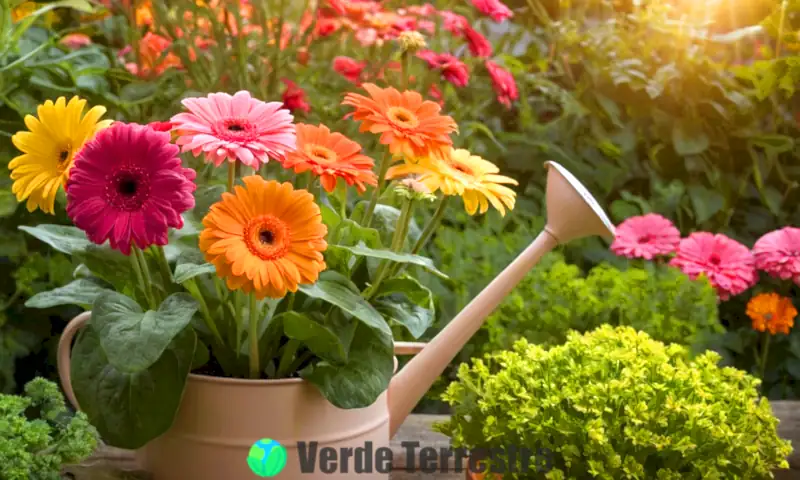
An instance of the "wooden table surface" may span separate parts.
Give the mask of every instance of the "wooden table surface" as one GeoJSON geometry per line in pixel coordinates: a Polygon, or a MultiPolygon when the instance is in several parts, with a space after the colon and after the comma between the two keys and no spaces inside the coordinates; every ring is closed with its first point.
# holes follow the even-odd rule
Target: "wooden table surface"
{"type": "MultiPolygon", "coordinates": [[[[446,419],[445,415],[411,415],[392,441],[395,470],[390,476],[391,480],[465,480],[465,473],[454,473],[454,462],[448,465],[450,473],[436,473],[406,472],[406,450],[403,446],[406,442],[417,441],[421,447],[448,448],[450,443],[447,437],[431,431],[431,426],[434,422],[446,419]]],[[[95,455],[81,465],[66,467],[64,478],[75,480],[149,480],[149,475],[141,470],[135,461],[131,452],[110,447],[101,447],[95,455]]],[[[788,429],[795,426],[786,417],[800,419],[800,413],[795,402],[776,402],[772,405],[779,417],[783,419],[779,431],[782,437],[792,440],[796,449],[800,449],[800,443],[796,437],[800,430],[788,429]],[[792,408],[792,412],[778,411],[783,408],[792,408]]],[[[777,471],[774,477],[778,480],[800,480],[800,470],[777,471]]],[[[800,468],[800,465],[796,464],[797,456],[793,455],[790,460],[794,468],[800,468]]]]}

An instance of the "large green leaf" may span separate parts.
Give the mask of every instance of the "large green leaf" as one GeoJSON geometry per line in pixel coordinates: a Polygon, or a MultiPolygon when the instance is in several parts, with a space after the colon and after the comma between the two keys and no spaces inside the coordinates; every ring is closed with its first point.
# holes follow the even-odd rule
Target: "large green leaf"
{"type": "Polygon", "coordinates": [[[391,331],[388,325],[379,312],[375,308],[362,298],[357,288],[346,278],[333,271],[327,271],[322,274],[317,282],[311,285],[300,285],[299,290],[310,297],[323,300],[336,306],[358,319],[368,326],[377,331],[383,336],[391,339],[391,331]]]}
{"type": "Polygon", "coordinates": [[[180,256],[177,261],[176,267],[174,273],[174,281],[177,283],[182,283],[197,276],[209,273],[213,273],[216,271],[214,265],[205,262],[202,255],[199,251],[184,251],[180,256]]]}
{"type": "Polygon", "coordinates": [[[688,192],[695,215],[695,219],[698,224],[701,224],[709,219],[721,210],[725,204],[725,199],[721,194],[700,185],[693,185],[688,187],[688,192]]]}
{"type": "Polygon", "coordinates": [[[327,248],[334,251],[339,250],[344,250],[353,254],[367,257],[388,260],[398,263],[405,263],[417,265],[422,267],[434,274],[444,279],[449,278],[436,268],[432,260],[426,257],[405,253],[397,253],[390,250],[378,250],[370,248],[362,244],[354,246],[331,245],[327,248]]]}
{"type": "Polygon", "coordinates": [[[105,442],[115,447],[127,449],[137,449],[167,431],[171,426],[182,397],[187,377],[190,371],[196,345],[196,334],[189,328],[182,330],[167,347],[157,361],[144,370],[137,372],[124,372],[110,364],[101,343],[100,337],[91,325],[80,333],[72,354],[71,371],[72,383],[78,403],[91,422],[98,430],[105,442]]]}
{"type": "Polygon", "coordinates": [[[189,294],[177,293],[166,298],[156,311],[143,312],[138,303],[126,296],[116,292],[107,292],[98,296],[92,311],[92,325],[97,333],[104,352],[110,364],[116,369],[123,372],[134,373],[147,369],[158,360],[173,340],[190,322],[199,305],[189,294]]]}
{"type": "Polygon", "coordinates": [[[91,244],[84,232],[76,227],[68,226],[44,224],[35,227],[25,226],[20,226],[19,229],[46,243],[61,253],[72,254],[83,251],[91,244]]]}
{"type": "Polygon", "coordinates": [[[0,218],[7,217],[13,214],[16,210],[19,204],[16,199],[15,195],[9,190],[0,190],[0,218]]]}
{"type": "Polygon", "coordinates": [[[30,298],[25,302],[25,306],[29,308],[49,308],[57,306],[70,305],[77,305],[87,309],[91,307],[99,295],[103,293],[112,292],[105,283],[96,279],[88,278],[79,278],[64,286],[48,291],[39,293],[30,298]]]}
{"type": "MultiPolygon", "coordinates": [[[[376,249],[381,247],[381,242],[380,235],[377,230],[364,227],[349,219],[345,219],[338,222],[336,227],[332,229],[329,238],[336,242],[336,244],[344,246],[353,246],[359,244],[365,244],[369,247],[376,249]]],[[[347,273],[354,267],[356,260],[352,253],[342,249],[329,249],[325,253],[325,258],[330,270],[334,270],[347,273]]]]}
{"type": "Polygon", "coordinates": [[[280,315],[286,336],[301,342],[317,356],[335,363],[344,363],[348,357],[345,346],[335,331],[323,323],[316,320],[311,316],[291,311],[280,315]]]}
{"type": "Polygon", "coordinates": [[[710,146],[710,140],[700,125],[684,121],[675,122],[672,133],[672,142],[675,150],[680,156],[697,155],[704,152],[710,146]]]}
{"type": "Polygon", "coordinates": [[[373,404],[382,393],[387,389],[393,373],[393,345],[391,339],[379,334],[376,330],[359,325],[355,333],[350,349],[347,363],[343,365],[321,361],[301,372],[301,376],[318,387],[325,398],[337,407],[344,409],[363,408],[373,404]]]}
{"type": "Polygon", "coordinates": [[[119,291],[125,290],[125,288],[136,284],[136,277],[132,267],[130,258],[106,245],[102,246],[94,244],[89,244],[83,250],[75,253],[75,258],[82,263],[96,276],[110,283],[119,291]]]}
{"type": "Polygon", "coordinates": [[[420,338],[431,326],[435,317],[434,301],[432,292],[413,278],[406,277],[391,279],[383,282],[375,296],[374,302],[375,306],[387,319],[395,321],[405,326],[415,338],[420,338]]]}

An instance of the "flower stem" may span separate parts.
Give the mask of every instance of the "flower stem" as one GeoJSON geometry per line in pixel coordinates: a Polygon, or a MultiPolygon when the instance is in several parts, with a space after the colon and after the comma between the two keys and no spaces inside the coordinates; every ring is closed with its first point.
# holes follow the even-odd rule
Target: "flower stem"
{"type": "Polygon", "coordinates": [[[228,162],[228,174],[227,191],[233,193],[235,184],[236,176],[236,165],[238,162],[228,162]]]}
{"type": "MultiPolygon", "coordinates": [[[[417,241],[413,247],[411,253],[415,255],[419,253],[429,241],[433,234],[433,233],[440,224],[446,210],[450,196],[443,195],[439,202],[436,210],[417,241]]],[[[402,264],[395,267],[396,272],[392,272],[393,276],[403,272],[407,266],[407,264],[402,264]]]]}
{"type": "Polygon", "coordinates": [[[371,223],[372,218],[377,202],[385,183],[385,177],[391,163],[391,152],[386,152],[381,161],[379,169],[378,183],[374,190],[367,209],[364,214],[362,223],[364,227],[369,228],[371,223]]]}
{"type": "Polygon", "coordinates": [[[160,273],[164,281],[165,291],[169,289],[168,288],[173,282],[172,272],[165,254],[164,248],[161,246],[156,246],[155,251],[160,273]]]}
{"type": "Polygon", "coordinates": [[[249,355],[250,377],[256,379],[260,377],[259,340],[258,336],[259,316],[258,301],[253,291],[250,296],[250,310],[249,333],[249,355]]]}
{"type": "Polygon", "coordinates": [[[142,274],[147,284],[146,286],[148,290],[150,297],[154,303],[153,308],[155,309],[158,304],[162,299],[157,298],[152,287],[153,283],[152,277],[149,268],[144,252],[140,249],[134,245],[134,250],[136,254],[141,267],[142,274]]]}
{"type": "Polygon", "coordinates": [[[764,380],[770,344],[771,336],[770,332],[764,332],[765,337],[763,342],[762,355],[760,365],[760,377],[762,381],[762,387],[764,380]]]}
{"type": "Polygon", "coordinates": [[[290,292],[288,297],[288,301],[286,309],[287,312],[292,310],[294,305],[295,297],[295,292],[290,292]]]}
{"type": "Polygon", "coordinates": [[[293,372],[289,369],[293,363],[292,361],[294,358],[297,351],[300,346],[300,341],[291,338],[284,347],[283,354],[282,354],[277,373],[277,378],[283,378],[293,372]]]}
{"type": "Polygon", "coordinates": [[[410,81],[410,75],[411,55],[406,51],[402,53],[402,82],[403,90],[408,90],[410,81]]]}
{"type": "MultiPolygon", "coordinates": [[[[408,229],[409,224],[412,217],[413,211],[414,200],[408,198],[403,206],[401,213],[396,226],[391,245],[391,251],[396,252],[400,252],[404,244],[408,229]]],[[[389,260],[383,259],[378,268],[375,281],[364,293],[364,298],[369,299],[376,293],[379,286],[387,276],[389,269],[389,260]]]]}
{"type": "Polygon", "coordinates": [[[134,245],[131,253],[129,256],[133,270],[142,289],[149,307],[151,309],[155,309],[155,305],[152,296],[152,294],[149,283],[145,279],[139,260],[137,252],[139,248],[134,245]]]}
{"type": "Polygon", "coordinates": [[[219,331],[216,326],[203,295],[198,286],[195,279],[189,279],[184,284],[189,292],[199,303],[201,312],[209,329],[215,337],[221,346],[225,344],[219,331]]]}

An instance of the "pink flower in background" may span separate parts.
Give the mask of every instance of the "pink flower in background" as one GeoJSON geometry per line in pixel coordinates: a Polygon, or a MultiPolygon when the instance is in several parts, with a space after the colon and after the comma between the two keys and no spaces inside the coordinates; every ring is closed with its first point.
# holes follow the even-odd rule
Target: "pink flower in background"
{"type": "Polygon", "coordinates": [[[410,14],[425,17],[430,17],[436,13],[436,9],[431,3],[427,3],[423,5],[415,5],[407,7],[410,14]]]}
{"type": "Polygon", "coordinates": [[[492,61],[486,60],[485,65],[490,75],[495,92],[496,92],[498,101],[508,108],[511,108],[511,103],[519,98],[519,95],[516,83],[512,74],[492,61]]]}
{"type": "Polygon", "coordinates": [[[676,255],[671,261],[670,265],[677,267],[693,279],[697,278],[701,274],[706,276],[717,291],[720,299],[726,300],[745,291],[757,282],[757,272],[755,268],[753,255],[747,247],[722,234],[713,234],[706,232],[695,232],[680,242],[676,255]]]}
{"type": "Polygon", "coordinates": [[[367,64],[363,61],[358,61],[349,57],[343,56],[337,56],[333,62],[333,70],[343,76],[349,81],[356,84],[360,83],[361,75],[367,64]]]}
{"type": "Polygon", "coordinates": [[[282,96],[283,100],[283,107],[293,113],[297,111],[301,111],[305,113],[309,113],[311,108],[306,99],[305,91],[294,82],[287,79],[282,80],[287,87],[282,96]]]}
{"type": "Polygon", "coordinates": [[[483,14],[491,17],[496,22],[500,23],[512,17],[513,13],[506,5],[499,0],[471,0],[476,9],[483,14]]]}
{"type": "Polygon", "coordinates": [[[467,40],[469,49],[472,54],[478,57],[491,57],[493,50],[491,44],[481,33],[469,26],[466,26],[463,31],[467,40]]]}
{"type": "Polygon", "coordinates": [[[615,254],[630,258],[640,258],[651,260],[656,256],[672,254],[680,243],[680,233],[670,220],[660,215],[653,213],[629,218],[616,227],[616,236],[610,248],[615,254]]]}
{"type": "Polygon", "coordinates": [[[443,19],[443,25],[445,30],[458,37],[462,36],[464,34],[464,30],[469,27],[469,21],[463,16],[450,11],[445,10],[438,13],[443,19]]]}
{"type": "Polygon", "coordinates": [[[172,117],[174,128],[180,135],[176,143],[181,146],[183,152],[191,151],[196,157],[205,153],[205,161],[213,163],[218,166],[226,160],[233,161],[239,160],[245,165],[256,168],[263,163],[267,163],[270,157],[280,160],[285,158],[286,153],[296,148],[296,133],[292,115],[283,106],[281,102],[265,102],[251,97],[248,91],[240,91],[232,96],[226,93],[213,93],[201,98],[186,98],[181,102],[189,112],[180,113],[172,117]]]}
{"type": "Polygon", "coordinates": [[[785,280],[790,278],[800,285],[800,228],[789,227],[784,228],[765,234],[755,243],[753,250],[756,268],[765,272],[771,276],[785,280]]]}
{"type": "Polygon", "coordinates": [[[445,79],[456,86],[463,87],[467,85],[469,78],[469,72],[467,67],[464,63],[454,56],[449,54],[440,54],[430,50],[422,50],[416,54],[422,59],[433,69],[440,70],[445,79]]]}
{"type": "Polygon", "coordinates": [[[436,26],[435,22],[428,20],[418,20],[418,30],[421,32],[427,32],[430,36],[434,34],[436,30],[436,26]]]}
{"type": "Polygon", "coordinates": [[[75,50],[92,44],[91,38],[88,35],[80,33],[72,33],[63,37],[60,41],[61,44],[72,50],[75,50]]]}
{"type": "Polygon", "coordinates": [[[429,91],[429,96],[442,107],[446,106],[443,97],[443,93],[439,87],[435,83],[431,85],[429,91]]]}
{"type": "Polygon", "coordinates": [[[148,126],[118,122],[101,132],[81,149],[77,155],[66,186],[67,200],[67,213],[77,227],[84,231],[92,242],[102,245],[107,239],[113,248],[129,256],[132,243],[143,249],[153,245],[166,245],[168,241],[168,229],[183,227],[182,213],[194,207],[195,171],[181,166],[178,147],[170,143],[170,133],[156,131],[148,126]]]}

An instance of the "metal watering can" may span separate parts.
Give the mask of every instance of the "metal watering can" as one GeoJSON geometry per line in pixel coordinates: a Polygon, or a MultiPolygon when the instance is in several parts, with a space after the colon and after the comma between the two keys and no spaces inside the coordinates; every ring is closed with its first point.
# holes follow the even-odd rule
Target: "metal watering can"
{"type": "MultiPolygon", "coordinates": [[[[560,244],[588,236],[614,237],[614,226],[589,192],[571,173],[555,162],[546,162],[547,176],[546,200],[547,224],[534,241],[442,330],[429,343],[395,342],[395,355],[417,355],[393,377],[388,388],[372,406],[359,409],[340,409],[330,404],[313,385],[298,378],[274,380],[244,380],[190,374],[177,414],[171,429],[136,452],[142,467],[153,474],[154,480],[253,480],[266,477],[312,480],[355,477],[366,480],[387,480],[393,464],[390,440],[431,386],[493,311],[544,255],[560,244]]],[[[70,381],[71,340],[90,319],[89,311],[72,320],[65,330],[59,343],[58,364],[60,379],[69,400],[79,409],[70,381]]]]}

